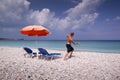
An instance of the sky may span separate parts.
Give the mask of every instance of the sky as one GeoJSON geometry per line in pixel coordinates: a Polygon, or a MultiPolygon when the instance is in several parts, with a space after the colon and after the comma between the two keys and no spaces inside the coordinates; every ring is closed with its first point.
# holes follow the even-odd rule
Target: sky
{"type": "Polygon", "coordinates": [[[0,38],[21,39],[25,39],[32,40],[30,39],[47,40],[64,40],[66,39],[66,35],[70,33],[71,32],[75,32],[75,34],[73,38],[76,40],[120,40],[120,4],[120,0],[0,0],[0,38]],[[48,29],[51,33],[50,35],[42,37],[36,37],[38,36],[32,37],[31,37],[24,35],[19,32],[22,28],[30,25],[42,25],[48,29]]]}

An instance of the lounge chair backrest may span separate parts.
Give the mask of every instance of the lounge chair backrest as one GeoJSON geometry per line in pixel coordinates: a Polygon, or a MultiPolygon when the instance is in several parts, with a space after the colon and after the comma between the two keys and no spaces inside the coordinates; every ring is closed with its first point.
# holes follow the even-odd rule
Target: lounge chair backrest
{"type": "Polygon", "coordinates": [[[24,50],[28,53],[32,53],[32,50],[30,48],[24,47],[24,50]]]}
{"type": "Polygon", "coordinates": [[[44,55],[48,55],[49,54],[46,50],[42,48],[38,48],[39,51],[44,55]]]}

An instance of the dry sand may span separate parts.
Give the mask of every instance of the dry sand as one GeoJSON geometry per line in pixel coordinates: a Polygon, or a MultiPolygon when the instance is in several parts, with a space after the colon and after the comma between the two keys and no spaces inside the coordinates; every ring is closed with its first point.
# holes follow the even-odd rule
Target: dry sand
{"type": "MultiPolygon", "coordinates": [[[[67,59],[69,60],[64,61],[62,57],[66,52],[66,51],[47,50],[49,51],[47,52],[59,52],[63,54],[58,58],[56,58],[52,60],[40,59],[36,57],[34,58],[24,57],[25,51],[24,52],[23,48],[7,47],[0,47],[0,80],[120,80],[120,53],[105,53],[87,52],[74,52],[74,57],[67,59]]],[[[34,49],[32,50],[36,51],[38,50],[34,49]]]]}

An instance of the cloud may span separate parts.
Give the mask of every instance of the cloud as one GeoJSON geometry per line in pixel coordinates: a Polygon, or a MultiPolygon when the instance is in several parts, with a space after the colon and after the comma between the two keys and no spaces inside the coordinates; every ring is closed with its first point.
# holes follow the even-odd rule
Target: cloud
{"type": "Polygon", "coordinates": [[[13,32],[13,29],[9,28],[3,28],[2,31],[7,32],[13,32]]]}
{"type": "Polygon", "coordinates": [[[83,1],[81,0],[69,0],[67,1],[71,1],[71,2],[76,4],[77,3],[83,1]]]}
{"type": "Polygon", "coordinates": [[[95,12],[95,10],[98,4],[100,4],[100,0],[83,0],[83,1],[79,3],[79,4],[74,7],[69,9],[70,10],[65,11],[66,16],[63,18],[55,17],[55,12],[51,12],[50,9],[48,9],[46,8],[40,11],[32,11],[30,15],[26,18],[28,18],[27,20],[35,23],[38,24],[47,25],[51,28],[56,29],[56,28],[60,30],[64,30],[69,28],[70,29],[79,29],[84,27],[90,24],[93,24],[97,17],[98,17],[99,13],[95,12]]]}
{"type": "Polygon", "coordinates": [[[45,8],[41,10],[42,11],[36,10],[34,12],[34,10],[30,12],[28,16],[27,17],[27,22],[37,24],[42,24],[42,25],[50,23],[52,19],[56,19],[54,17],[55,14],[51,12],[50,11],[49,9],[45,8]]]}
{"type": "Polygon", "coordinates": [[[99,13],[94,12],[96,8],[96,7],[100,2],[100,0],[91,0],[93,1],[89,0],[83,0],[83,1],[73,8],[70,9],[65,12],[67,15],[63,20],[62,18],[62,21],[60,19],[60,24],[64,23],[62,24],[66,27],[63,28],[72,27],[72,29],[76,29],[84,27],[89,24],[93,24],[96,18],[98,17],[99,13]]]}
{"type": "Polygon", "coordinates": [[[26,24],[25,17],[28,13],[27,13],[29,10],[30,2],[29,2],[26,0],[0,0],[0,30],[1,28],[0,32],[1,30],[0,37],[10,37],[8,38],[13,37],[13,38],[18,36],[14,36],[16,33],[16,35],[20,34],[18,32],[20,27],[18,27],[22,25],[23,23],[23,26],[25,22],[26,24]],[[13,33],[14,31],[14,35],[13,33]]]}
{"type": "Polygon", "coordinates": [[[111,20],[108,18],[104,21],[109,22],[111,20]]]}
{"type": "Polygon", "coordinates": [[[108,18],[104,21],[111,23],[115,22],[120,21],[120,16],[117,16],[113,18],[108,18]]]}
{"type": "Polygon", "coordinates": [[[65,12],[67,16],[63,18],[55,17],[55,12],[51,12],[50,9],[46,8],[44,8],[44,9],[40,11],[41,10],[32,10],[28,7],[30,7],[30,2],[29,2],[26,0],[2,0],[0,4],[0,10],[1,14],[0,15],[0,22],[20,22],[22,21],[28,23],[35,24],[50,25],[50,27],[55,26],[59,28],[57,29],[61,29],[61,26],[63,26],[62,30],[63,29],[68,28],[68,27],[72,27],[72,29],[76,29],[82,27],[87,24],[94,23],[95,19],[97,18],[99,14],[95,12],[94,12],[97,5],[99,4],[100,0],[82,0],[82,2],[81,2],[73,8],[70,9],[66,11],[65,12]],[[23,19],[24,17],[24,21],[23,19]]]}
{"type": "MultiPolygon", "coordinates": [[[[84,0],[80,1],[80,3],[72,8],[71,8],[64,12],[66,16],[61,18],[55,16],[56,14],[55,12],[51,12],[51,10],[47,8],[43,8],[42,10],[36,10],[30,9],[30,7],[31,3],[27,0],[1,0],[0,3],[0,27],[4,27],[3,31],[7,30],[8,31],[12,31],[12,28],[15,32],[15,28],[13,27],[19,27],[17,26],[22,25],[39,24],[44,25],[51,29],[52,30],[56,31],[61,30],[67,30],[69,29],[74,30],[83,28],[94,23],[94,22],[97,18],[99,15],[100,14],[96,12],[96,7],[100,4],[101,0],[84,0]],[[6,29],[5,28],[7,28],[7,26],[11,26],[11,30],[10,28],[6,29]],[[6,24],[8,25],[5,25],[6,24]]],[[[76,2],[76,0],[71,0],[74,1],[76,2]]],[[[119,17],[118,18],[119,20],[119,17]]]]}
{"type": "Polygon", "coordinates": [[[119,19],[120,21],[120,16],[118,16],[113,19],[118,21],[119,19]]]}
{"type": "Polygon", "coordinates": [[[1,0],[0,3],[0,22],[16,22],[17,20],[21,20],[21,18],[22,18],[24,13],[28,10],[30,3],[26,0],[1,0]]]}
{"type": "Polygon", "coordinates": [[[95,11],[96,7],[100,2],[100,0],[91,0],[93,1],[89,0],[83,0],[83,1],[78,4],[78,5],[73,8],[70,9],[66,11],[68,13],[68,17],[69,16],[73,18],[75,18],[79,16],[80,15],[81,15],[92,12],[93,11],[95,11]]]}

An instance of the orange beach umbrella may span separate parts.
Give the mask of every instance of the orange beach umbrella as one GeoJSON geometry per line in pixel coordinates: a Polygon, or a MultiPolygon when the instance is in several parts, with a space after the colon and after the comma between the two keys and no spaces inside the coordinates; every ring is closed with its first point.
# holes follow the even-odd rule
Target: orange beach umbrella
{"type": "Polygon", "coordinates": [[[50,32],[47,28],[46,28],[40,25],[30,25],[32,26],[27,26],[21,29],[20,32],[21,33],[25,35],[32,36],[45,36],[51,33],[50,32]]]}

